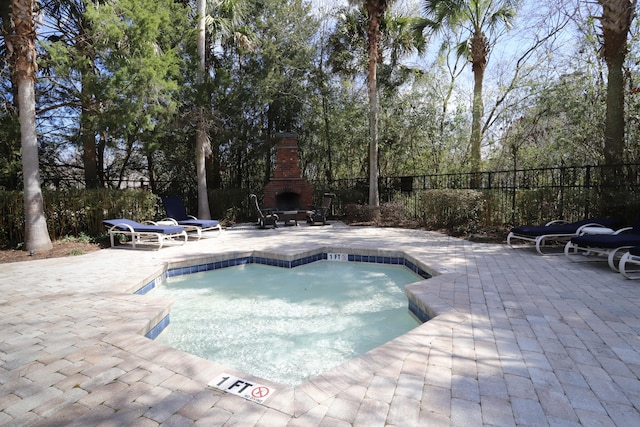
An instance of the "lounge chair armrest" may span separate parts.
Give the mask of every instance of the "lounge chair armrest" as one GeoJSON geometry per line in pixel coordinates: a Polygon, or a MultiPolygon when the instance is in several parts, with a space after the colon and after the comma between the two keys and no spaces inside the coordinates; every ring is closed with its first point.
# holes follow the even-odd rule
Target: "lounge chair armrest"
{"type": "Polygon", "coordinates": [[[565,220],[554,220],[545,224],[545,226],[548,226],[562,224],[568,224],[569,222],[565,220]]]}
{"type": "Polygon", "coordinates": [[[131,225],[124,223],[118,223],[116,224],[115,224],[109,228],[109,232],[113,232],[124,231],[126,230],[122,230],[122,228],[126,228],[130,233],[134,233],[134,230],[132,226],[131,228],[131,225]]]}
{"type": "Polygon", "coordinates": [[[149,220],[145,220],[147,221],[143,221],[142,224],[147,224],[156,226],[158,225],[157,222],[149,220]]]}
{"type": "Polygon", "coordinates": [[[613,234],[620,234],[629,231],[633,230],[633,227],[625,227],[615,231],[613,234]]]}
{"type": "Polygon", "coordinates": [[[581,226],[577,229],[576,234],[579,235],[585,234],[589,234],[589,230],[587,230],[587,228],[591,229],[593,232],[593,234],[614,234],[614,230],[604,226],[604,225],[597,223],[589,223],[581,226]],[[599,232],[596,230],[592,230],[595,228],[599,228],[604,229],[599,232]]]}
{"type": "Polygon", "coordinates": [[[198,218],[192,215],[187,215],[190,219],[194,220],[198,220],[198,218]]]}
{"type": "Polygon", "coordinates": [[[169,223],[172,225],[179,225],[177,221],[173,218],[164,218],[159,221],[158,221],[156,225],[158,224],[165,223],[169,223]]]}

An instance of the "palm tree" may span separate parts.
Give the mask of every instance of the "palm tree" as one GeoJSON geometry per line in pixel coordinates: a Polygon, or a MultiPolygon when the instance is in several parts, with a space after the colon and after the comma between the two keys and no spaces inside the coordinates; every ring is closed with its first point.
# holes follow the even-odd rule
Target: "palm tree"
{"type": "Polygon", "coordinates": [[[495,43],[495,35],[502,28],[509,29],[521,0],[422,0],[424,17],[417,20],[416,29],[420,32],[429,29],[436,33],[442,31],[446,28],[456,32],[461,30],[467,35],[457,49],[459,56],[467,56],[471,64],[474,78],[472,113],[472,127],[470,140],[471,152],[471,172],[479,172],[481,160],[481,144],[483,136],[482,118],[484,114],[483,91],[484,76],[492,44],[495,43]]]}
{"type": "Polygon", "coordinates": [[[393,0],[351,0],[350,3],[363,4],[367,11],[368,15],[367,40],[368,64],[368,73],[369,119],[369,205],[374,206],[379,206],[378,175],[378,113],[377,90],[377,65],[379,54],[379,47],[381,35],[380,28],[380,23],[393,0]]]}
{"type": "MultiPolygon", "coordinates": [[[[636,6],[636,0],[597,0],[604,10],[600,18],[602,31],[602,54],[605,60],[608,70],[604,150],[605,161],[607,165],[615,165],[623,161],[625,131],[624,104],[624,84],[623,67],[627,52],[627,39],[636,6]]],[[[613,185],[617,184],[614,176],[609,183],[613,185]]]]}
{"type": "MultiPolygon", "coordinates": [[[[210,219],[211,217],[208,196],[206,174],[206,158],[211,152],[206,123],[204,109],[204,105],[199,105],[197,112],[196,141],[196,167],[197,183],[198,205],[198,217],[204,219],[210,219]]],[[[197,48],[199,60],[198,75],[198,84],[202,89],[204,87],[206,64],[205,44],[206,36],[206,0],[197,0],[198,25],[197,42],[197,48]]],[[[202,98],[199,102],[203,103],[202,98]]]]}
{"type": "Polygon", "coordinates": [[[205,219],[210,219],[210,211],[207,188],[206,165],[206,158],[212,155],[211,144],[208,132],[206,107],[209,101],[209,95],[206,84],[209,75],[208,56],[207,47],[216,46],[215,42],[231,36],[237,43],[245,45],[249,43],[246,36],[237,32],[243,18],[246,5],[244,0],[209,0],[210,8],[207,0],[197,0],[198,31],[197,36],[197,49],[199,62],[198,73],[198,84],[201,89],[197,113],[196,138],[196,162],[198,205],[198,217],[205,219]]]}
{"type": "Polygon", "coordinates": [[[11,15],[13,26],[9,34],[5,34],[5,42],[13,67],[13,82],[17,87],[19,117],[21,137],[22,163],[23,167],[25,222],[25,249],[31,251],[44,251],[52,249],[52,243],[48,232],[43,203],[43,198],[40,184],[38,150],[35,115],[35,101],[34,86],[37,68],[36,59],[36,37],[33,4],[34,0],[11,0],[11,15]]]}

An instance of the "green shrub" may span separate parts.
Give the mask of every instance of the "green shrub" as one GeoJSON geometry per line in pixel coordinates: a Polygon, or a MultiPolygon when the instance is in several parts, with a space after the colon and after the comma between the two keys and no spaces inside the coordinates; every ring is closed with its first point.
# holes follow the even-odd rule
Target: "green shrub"
{"type": "Polygon", "coordinates": [[[354,204],[349,204],[345,205],[345,212],[344,221],[348,223],[367,223],[378,226],[398,226],[403,225],[410,221],[406,211],[406,202],[401,200],[396,200],[391,202],[385,203],[379,206],[375,206],[354,204]]]}
{"type": "Polygon", "coordinates": [[[350,223],[378,223],[380,220],[380,207],[366,205],[354,204],[353,203],[345,205],[345,214],[344,218],[345,222],[350,223]]]}
{"type": "Polygon", "coordinates": [[[483,210],[485,202],[481,192],[473,190],[429,190],[421,193],[419,206],[420,204],[421,208],[419,218],[421,225],[427,228],[434,229],[444,229],[455,235],[461,235],[475,232],[481,227],[481,214],[483,210]]]}
{"type": "Polygon", "coordinates": [[[380,207],[380,216],[381,226],[397,226],[402,225],[409,221],[409,217],[406,210],[407,209],[407,205],[406,201],[398,199],[387,203],[383,203],[380,207]]]}
{"type": "Polygon", "coordinates": [[[66,242],[92,243],[92,238],[89,236],[83,231],[77,236],[65,235],[61,240],[60,238],[61,241],[66,242]]]}
{"type": "MultiPolygon", "coordinates": [[[[78,189],[53,190],[44,188],[43,192],[44,210],[47,221],[47,228],[52,240],[57,240],[71,236],[77,236],[81,239],[99,236],[104,233],[102,219],[124,217],[138,221],[158,219],[159,215],[159,198],[148,191],[138,190],[97,189],[93,190],[78,189]]],[[[24,210],[23,193],[18,191],[0,191],[0,246],[17,246],[24,240],[24,210]]]]}

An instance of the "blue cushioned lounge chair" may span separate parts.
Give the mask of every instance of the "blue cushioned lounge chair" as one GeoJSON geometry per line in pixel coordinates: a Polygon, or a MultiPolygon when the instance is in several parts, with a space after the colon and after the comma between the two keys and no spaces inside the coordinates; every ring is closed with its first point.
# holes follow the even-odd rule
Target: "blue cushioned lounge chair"
{"type": "Polygon", "coordinates": [[[164,241],[171,241],[183,239],[182,244],[187,241],[187,234],[183,226],[171,225],[157,225],[156,223],[149,221],[142,223],[123,218],[111,219],[103,220],[103,223],[108,227],[108,231],[110,238],[111,247],[115,247],[115,236],[120,235],[129,239],[132,247],[135,248],[139,245],[157,245],[158,249],[162,248],[164,241]]]}
{"type": "Polygon", "coordinates": [[[598,260],[598,257],[606,257],[610,268],[615,271],[619,271],[619,266],[615,264],[620,260],[623,253],[629,249],[636,246],[640,246],[640,226],[636,226],[623,228],[612,234],[586,234],[571,238],[569,242],[565,245],[564,252],[572,261],[589,261],[598,260]],[[593,256],[597,257],[594,260],[593,256]]]}
{"type": "Polygon", "coordinates": [[[629,251],[623,254],[621,258],[619,263],[619,267],[620,273],[624,276],[629,279],[639,279],[640,277],[640,256],[640,244],[639,246],[635,246],[629,249],[629,251]]]}
{"type": "Polygon", "coordinates": [[[513,240],[521,240],[535,243],[536,250],[539,254],[543,254],[542,247],[559,243],[564,244],[573,237],[582,234],[584,229],[588,227],[601,227],[603,232],[612,233],[615,228],[619,226],[619,221],[615,219],[597,218],[592,218],[570,223],[563,220],[554,220],[542,226],[520,226],[512,228],[507,237],[507,243],[511,246],[513,240]]]}
{"type": "Polygon", "coordinates": [[[199,240],[203,235],[201,233],[216,230],[219,232],[215,236],[219,236],[222,230],[222,226],[218,220],[209,220],[199,219],[192,215],[188,215],[182,198],[175,196],[162,197],[162,200],[167,217],[162,220],[162,222],[171,222],[175,225],[183,226],[187,232],[195,232],[199,240]]]}

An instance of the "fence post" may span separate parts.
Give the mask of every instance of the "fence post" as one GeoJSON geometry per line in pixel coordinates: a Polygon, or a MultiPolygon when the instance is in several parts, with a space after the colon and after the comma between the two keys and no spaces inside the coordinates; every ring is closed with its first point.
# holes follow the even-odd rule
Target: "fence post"
{"type": "Polygon", "coordinates": [[[590,216],[590,212],[591,184],[591,166],[587,164],[586,169],[585,182],[584,186],[586,190],[586,195],[584,199],[585,200],[585,204],[584,208],[585,212],[585,218],[588,218],[590,216]]]}
{"type": "Polygon", "coordinates": [[[563,158],[561,162],[560,173],[560,178],[559,182],[560,188],[560,199],[559,214],[559,218],[564,218],[564,196],[565,192],[564,191],[565,173],[566,169],[564,160],[563,158]]]}
{"type": "Polygon", "coordinates": [[[514,148],[513,170],[512,194],[511,219],[511,224],[515,225],[515,219],[516,199],[517,176],[517,172],[516,168],[517,166],[517,162],[515,154],[515,150],[514,148]]]}

